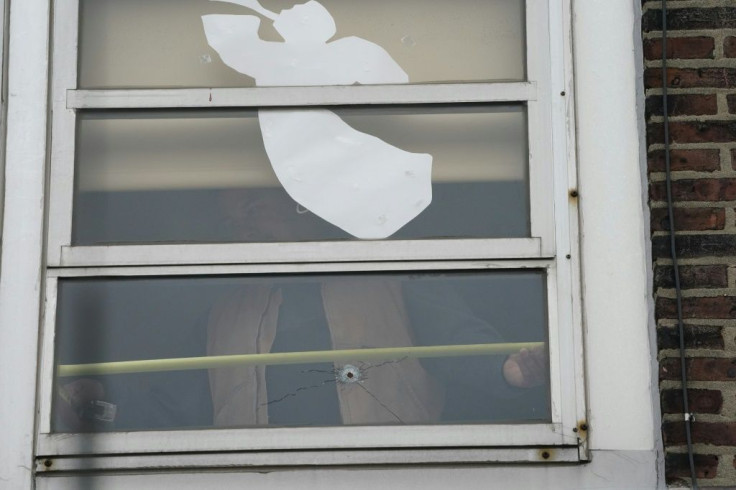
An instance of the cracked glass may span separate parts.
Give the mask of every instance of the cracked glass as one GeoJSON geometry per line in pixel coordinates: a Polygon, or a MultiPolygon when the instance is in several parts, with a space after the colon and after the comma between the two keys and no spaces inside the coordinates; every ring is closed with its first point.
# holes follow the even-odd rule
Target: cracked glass
{"type": "Polygon", "coordinates": [[[53,426],[54,432],[84,432],[226,427],[303,427],[308,426],[546,422],[550,421],[545,272],[530,270],[493,271],[275,275],[261,276],[161,277],[118,279],[86,278],[59,279],[53,426]]]}

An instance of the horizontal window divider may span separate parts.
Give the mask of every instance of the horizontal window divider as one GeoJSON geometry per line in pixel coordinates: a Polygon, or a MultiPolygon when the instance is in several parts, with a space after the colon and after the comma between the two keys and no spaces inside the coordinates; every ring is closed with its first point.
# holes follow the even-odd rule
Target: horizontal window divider
{"type": "Polygon", "coordinates": [[[538,447],[510,448],[448,448],[396,449],[287,451],[174,454],[84,457],[66,457],[47,463],[48,458],[38,458],[36,467],[38,475],[52,475],[67,472],[93,471],[98,472],[133,469],[138,470],[207,469],[289,467],[418,464],[439,464],[466,463],[471,464],[494,463],[575,463],[579,461],[577,446],[562,446],[553,448],[538,447]]]}
{"type": "MultiPolygon", "coordinates": [[[[120,374],[162,372],[220,368],[237,366],[306,364],[313,363],[369,361],[388,361],[392,360],[512,354],[522,350],[544,347],[544,342],[513,342],[458,345],[442,345],[395,347],[289,352],[275,352],[248,354],[152,359],[59,365],[56,372],[58,377],[111,375],[120,374]]],[[[345,382],[360,381],[360,372],[344,374],[349,378],[345,382]]]]}
{"type": "Polygon", "coordinates": [[[528,259],[484,260],[431,261],[361,262],[278,264],[232,264],[210,265],[171,265],[167,266],[153,265],[77,267],[48,268],[47,275],[52,278],[86,277],[187,276],[270,274],[356,273],[371,272],[399,272],[414,271],[418,272],[491,270],[536,269],[546,269],[552,266],[553,258],[535,258],[528,259]]]}
{"type": "Polygon", "coordinates": [[[67,90],[67,109],[136,109],[256,107],[325,106],[399,104],[433,104],[523,102],[536,100],[537,93],[536,82],[497,82],[493,83],[481,83],[370,85],[302,87],[207,88],[179,89],[161,89],[67,90]]]}
{"type": "Polygon", "coordinates": [[[324,242],[282,243],[133,245],[88,246],[84,247],[62,247],[60,264],[50,264],[64,267],[87,266],[113,266],[194,264],[271,264],[325,262],[325,257],[330,257],[329,262],[360,262],[393,261],[497,259],[535,259],[544,258],[541,254],[541,238],[505,238],[497,239],[413,240],[324,242]]]}
{"type": "Polygon", "coordinates": [[[287,454],[302,450],[335,450],[357,449],[380,450],[406,448],[486,448],[490,446],[502,446],[507,449],[515,447],[578,446],[577,434],[559,422],[540,422],[516,424],[420,425],[365,426],[225,428],[205,429],[198,430],[136,431],[77,434],[64,433],[39,435],[36,454],[41,457],[89,455],[92,448],[99,455],[155,455],[161,453],[190,453],[216,451],[282,451],[287,454]]]}

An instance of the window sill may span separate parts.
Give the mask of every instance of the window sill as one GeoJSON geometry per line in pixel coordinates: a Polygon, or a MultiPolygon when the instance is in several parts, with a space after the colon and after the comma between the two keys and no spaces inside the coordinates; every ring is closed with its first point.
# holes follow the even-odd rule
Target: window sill
{"type": "Polygon", "coordinates": [[[46,457],[37,459],[36,470],[38,474],[55,474],[67,472],[104,472],[130,470],[145,471],[188,469],[256,469],[274,467],[312,467],[389,465],[446,464],[549,463],[577,463],[585,461],[578,446],[558,446],[553,447],[497,448],[389,449],[336,450],[219,452],[176,454],[108,456],[90,457],[46,457]]]}

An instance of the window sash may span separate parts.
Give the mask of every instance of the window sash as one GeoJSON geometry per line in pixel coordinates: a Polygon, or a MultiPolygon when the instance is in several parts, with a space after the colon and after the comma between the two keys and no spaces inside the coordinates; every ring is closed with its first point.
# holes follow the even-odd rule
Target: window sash
{"type": "Polygon", "coordinates": [[[548,260],[534,263],[527,261],[426,262],[419,265],[410,263],[282,264],[276,270],[270,265],[247,265],[92,268],[73,268],[50,270],[46,283],[46,299],[44,317],[44,332],[41,356],[38,455],[89,454],[89,446],[98,454],[256,450],[332,449],[439,447],[540,446],[577,446],[576,396],[564,395],[575,391],[574,363],[564,355],[564,346],[572,343],[573,325],[565,320],[566,315],[561,308],[571,302],[559,299],[556,262],[548,260]],[[551,419],[549,423],[406,426],[392,426],[389,432],[382,426],[370,427],[340,426],[324,428],[263,428],[149,431],[85,434],[56,434],[51,432],[51,405],[55,367],[54,354],[58,280],[67,277],[114,277],[179,276],[239,274],[345,272],[422,270],[426,271],[459,270],[487,270],[491,268],[499,270],[522,269],[544,269],[546,273],[551,419]]]}
{"type": "MultiPolygon", "coordinates": [[[[537,424],[479,425],[392,426],[389,431],[384,427],[290,428],[232,429],[185,431],[159,431],[83,434],[41,434],[37,446],[38,457],[53,456],[81,456],[90,454],[90,448],[94,448],[94,454],[112,455],[226,451],[279,451],[288,448],[287,458],[292,451],[307,450],[336,450],[395,448],[436,448],[449,447],[478,449],[496,446],[515,447],[541,446],[574,447],[577,453],[577,436],[564,433],[563,425],[557,424],[537,424]]],[[[467,456],[460,461],[469,462],[467,456]]]]}
{"type": "MultiPolygon", "coordinates": [[[[157,454],[67,457],[54,459],[54,464],[49,467],[38,463],[36,470],[38,474],[64,472],[123,470],[166,471],[201,469],[205,470],[234,468],[241,470],[248,467],[262,468],[271,466],[282,467],[304,467],[350,465],[443,464],[472,463],[478,464],[499,463],[578,463],[580,459],[578,446],[558,446],[553,449],[549,447],[455,448],[443,448],[402,449],[388,448],[361,450],[319,450],[276,452],[214,452],[191,454],[157,454]]],[[[43,458],[56,456],[53,454],[43,454],[43,458]]]]}
{"type": "MultiPolygon", "coordinates": [[[[56,130],[54,141],[66,140],[57,144],[57,151],[52,158],[51,220],[49,226],[48,264],[52,266],[113,265],[136,263],[167,263],[174,257],[186,263],[218,263],[238,261],[274,262],[291,261],[358,260],[361,253],[364,260],[410,260],[490,258],[538,258],[554,256],[554,215],[552,178],[554,167],[548,125],[539,126],[539,114],[549,112],[533,100],[506,100],[502,92],[495,97],[477,93],[487,91],[493,94],[492,84],[485,84],[480,90],[468,85],[450,85],[442,87],[420,87],[426,92],[415,98],[411,103],[443,103],[461,98],[467,101],[482,101],[527,102],[529,161],[529,204],[530,238],[514,238],[391,240],[353,242],[275,243],[207,244],[174,245],[146,243],[117,246],[71,246],[74,187],[74,146],[67,143],[74,140],[76,115],[72,114],[76,109],[61,109],[68,113],[57,117],[63,120],[56,130]]],[[[300,94],[297,87],[283,89],[305,106],[311,104],[322,106],[343,103],[353,91],[360,98],[364,92],[374,104],[383,104],[388,100],[403,103],[407,100],[402,94],[408,86],[352,86],[348,87],[311,87],[309,93],[300,94]],[[383,98],[374,96],[379,88],[388,90],[383,98]],[[391,93],[395,88],[398,96],[391,93]]],[[[206,93],[196,90],[167,91],[174,95],[169,99],[158,90],[136,92],[141,100],[147,99],[146,108],[181,108],[199,104],[206,93]]],[[[125,101],[125,91],[104,95],[90,91],[69,91],[80,96],[73,103],[84,108],[130,108],[136,105],[125,101]]],[[[252,98],[249,92],[262,89],[222,89],[229,90],[228,99],[211,107],[241,106],[241,97],[252,98]]],[[[259,106],[292,106],[291,102],[274,96],[282,93],[282,89],[264,88],[265,97],[259,106]]],[[[511,91],[525,92],[534,98],[535,84],[504,84],[511,91]]]]}
{"type": "MultiPolygon", "coordinates": [[[[170,260],[172,250],[181,254],[179,246],[145,244],[120,247],[71,247],[74,182],[76,111],[84,109],[139,108],[189,108],[353,105],[518,102],[527,103],[531,239],[446,240],[443,247],[438,240],[428,245],[421,241],[413,242],[421,259],[452,258],[452,249],[458,252],[456,258],[538,258],[555,256],[555,221],[553,201],[554,154],[551,143],[551,102],[549,86],[549,56],[535,47],[549,45],[548,5],[545,0],[527,0],[527,82],[307,87],[274,87],[199,89],[101,90],[76,90],[77,72],[78,0],[67,0],[55,10],[54,45],[64,47],[55,51],[53,93],[54,137],[52,141],[50,208],[47,260],[49,266],[118,265],[129,263],[159,263],[150,259],[155,256],[170,260]],[[442,253],[433,257],[432,252],[440,249],[442,253]],[[161,251],[154,251],[149,247],[160,247],[161,251]],[[137,259],[130,256],[141,253],[137,259]]],[[[318,260],[325,260],[325,252],[343,247],[320,241],[311,254],[307,244],[278,244],[291,251],[286,256],[271,254],[270,261],[297,260],[301,257],[321,255],[318,260]]],[[[386,239],[383,243],[366,243],[351,250],[365,252],[365,257],[394,258],[402,261],[404,244],[386,239]],[[394,255],[386,252],[391,246],[396,248],[394,255]]],[[[248,257],[264,248],[255,244],[214,246],[226,252],[228,257],[248,257]]],[[[186,259],[185,263],[222,263],[198,245],[186,245],[192,249],[182,253],[189,258],[202,252],[202,257],[186,259]]],[[[355,256],[338,252],[334,260],[352,260],[355,256]]]]}
{"type": "Polygon", "coordinates": [[[62,247],[58,265],[62,267],[186,264],[260,264],[323,262],[329,257],[329,262],[369,261],[373,262],[386,260],[407,261],[466,259],[537,259],[553,257],[542,253],[540,238],[499,239],[409,240],[285,243],[147,245],[71,246],[62,247]]]}
{"type": "MultiPolygon", "coordinates": [[[[184,466],[212,467],[221,450],[264,449],[274,442],[273,428],[89,434],[50,434],[57,277],[126,276],[390,270],[455,270],[521,268],[547,268],[552,424],[419,426],[393,427],[389,436],[381,436],[381,427],[353,427],[276,429],[283,448],[293,449],[296,440],[304,441],[304,448],[324,447],[324,460],[290,458],[291,452],[273,452],[276,464],[371,464],[377,451],[360,452],[362,447],[407,447],[399,453],[385,448],[385,462],[576,461],[586,458],[586,434],[576,427],[586,416],[584,393],[580,289],[576,207],[568,203],[568,188],[575,188],[574,128],[567,119],[574,111],[572,100],[557,96],[561,89],[572,90],[569,0],[527,0],[527,82],[327,87],[260,87],[245,89],[76,90],[78,0],[57,1],[54,16],[54,78],[52,84],[53,127],[45,314],[41,357],[39,434],[37,456],[77,454],[117,454],[189,451],[195,452],[184,466]],[[295,99],[302,105],[468,102],[526,102],[528,110],[528,124],[532,239],[433,240],[295,244],[138,245],[99,247],[70,247],[74,182],[74,151],[76,110],[93,108],[134,107],[220,107],[296,105],[295,99]],[[445,444],[468,449],[451,449],[435,459],[425,450],[410,450],[424,444],[438,449],[445,444]],[[540,450],[528,446],[555,446],[558,457],[540,459],[540,450]],[[243,442],[258,434],[263,442],[244,448],[243,442]],[[334,261],[324,264],[325,252],[333,253],[334,261]]],[[[146,454],[137,459],[103,458],[111,468],[153,466],[165,455],[146,454]]],[[[249,465],[254,459],[242,460],[233,452],[237,465],[249,465]]],[[[86,464],[84,458],[71,458],[69,465],[86,464]]]]}
{"type": "Polygon", "coordinates": [[[391,104],[431,104],[436,103],[451,104],[474,103],[521,102],[537,100],[536,82],[492,82],[488,83],[476,83],[376,85],[282,87],[176,89],[122,90],[68,90],[66,109],[139,109],[162,108],[213,108],[236,107],[277,107],[391,104]]]}

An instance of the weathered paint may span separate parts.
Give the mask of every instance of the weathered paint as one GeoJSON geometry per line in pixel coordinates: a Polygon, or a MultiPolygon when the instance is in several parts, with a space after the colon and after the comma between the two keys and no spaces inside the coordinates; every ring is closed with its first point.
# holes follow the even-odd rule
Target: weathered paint
{"type": "Polygon", "coordinates": [[[592,463],[585,465],[544,465],[540,464],[521,466],[419,467],[415,468],[383,467],[368,469],[353,468],[324,470],[317,469],[281,471],[221,472],[206,473],[88,476],[38,478],[37,490],[76,490],[80,488],[112,490],[141,490],[223,488],[267,488],[271,490],[301,488],[305,489],[346,488],[353,490],[370,490],[378,488],[395,488],[423,490],[443,490],[455,488],[486,490],[490,488],[535,490],[606,489],[649,490],[658,488],[656,475],[651,469],[655,465],[653,453],[647,451],[600,451],[593,454],[592,463]]]}
{"type": "Polygon", "coordinates": [[[650,316],[646,253],[649,243],[644,219],[637,90],[641,61],[636,57],[638,9],[634,2],[612,2],[605,0],[575,1],[574,38],[578,40],[575,46],[581,216],[587,371],[590,407],[591,445],[594,449],[643,451],[655,451],[655,416],[652,397],[653,384],[651,366],[653,352],[648,331],[650,316]]]}
{"type": "Polygon", "coordinates": [[[0,425],[2,429],[0,449],[0,486],[17,490],[31,489],[32,482],[36,370],[41,301],[44,197],[44,176],[46,157],[47,88],[49,13],[49,0],[26,0],[12,3],[10,10],[8,99],[7,104],[7,133],[2,254],[0,258],[0,360],[0,385],[2,392],[0,407],[0,425]]]}

